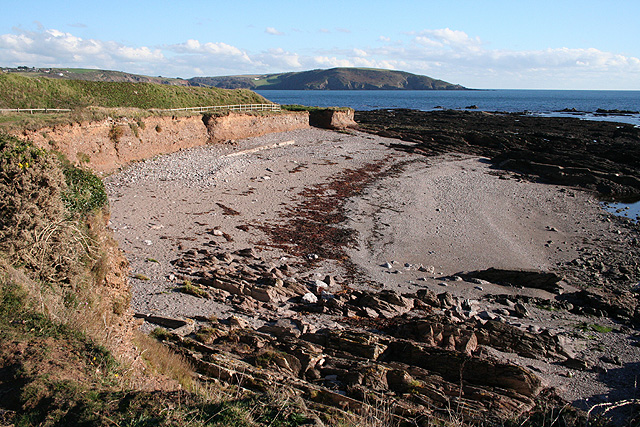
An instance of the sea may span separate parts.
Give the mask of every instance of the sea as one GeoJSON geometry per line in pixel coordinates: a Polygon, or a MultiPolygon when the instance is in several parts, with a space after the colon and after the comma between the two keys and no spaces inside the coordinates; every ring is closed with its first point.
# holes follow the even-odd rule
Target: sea
{"type": "MultiPolygon", "coordinates": [[[[603,120],[630,124],[640,127],[640,91],[584,90],[499,90],[424,91],[386,90],[328,91],[322,90],[265,90],[257,92],[271,101],[280,104],[326,107],[348,107],[358,110],[390,109],[405,108],[426,111],[442,109],[470,109],[495,112],[525,112],[535,116],[575,117],[585,120],[603,120]]],[[[640,221],[640,200],[632,203],[613,203],[603,204],[603,208],[615,214],[640,221]]]]}

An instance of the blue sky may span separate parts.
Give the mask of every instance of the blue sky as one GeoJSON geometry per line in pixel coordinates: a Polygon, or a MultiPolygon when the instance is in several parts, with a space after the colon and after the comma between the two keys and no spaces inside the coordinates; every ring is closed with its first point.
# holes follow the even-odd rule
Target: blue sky
{"type": "Polygon", "coordinates": [[[640,90],[640,0],[581,0],[521,0],[377,1],[342,0],[200,1],[193,0],[121,1],[98,2],[69,0],[57,2],[0,0],[0,66],[76,67],[110,69],[150,75],[181,77],[245,74],[260,74],[348,66],[396,69],[425,75],[475,88],[594,89],[621,89],[640,90]]]}

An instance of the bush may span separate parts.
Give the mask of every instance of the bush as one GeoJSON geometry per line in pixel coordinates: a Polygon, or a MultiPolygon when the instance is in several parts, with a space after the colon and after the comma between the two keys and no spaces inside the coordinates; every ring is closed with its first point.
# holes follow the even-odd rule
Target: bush
{"type": "Polygon", "coordinates": [[[112,126],[109,131],[108,135],[110,140],[115,143],[119,142],[120,138],[123,136],[124,132],[123,128],[120,126],[116,125],[112,125],[112,126]]]}
{"type": "Polygon", "coordinates": [[[11,263],[23,266],[40,280],[53,283],[60,282],[71,283],[71,279],[83,268],[82,263],[92,249],[92,243],[83,227],[74,217],[81,217],[107,205],[108,201],[104,186],[100,179],[87,170],[76,168],[63,158],[58,159],[47,151],[37,148],[30,143],[8,135],[0,135],[0,249],[11,263]]]}
{"type": "Polygon", "coordinates": [[[61,162],[66,185],[66,189],[61,196],[65,206],[69,212],[85,215],[92,212],[107,206],[108,200],[104,184],[100,178],[93,174],[90,170],[78,168],[74,166],[66,159],[61,157],[61,162]]]}
{"type": "Polygon", "coordinates": [[[10,260],[26,266],[29,270],[41,273],[47,278],[62,277],[70,265],[68,261],[69,256],[67,244],[70,231],[65,223],[66,213],[61,196],[66,187],[64,177],[58,166],[54,156],[24,141],[4,135],[0,135],[0,250],[6,254],[10,260]],[[49,250],[55,246],[62,251],[49,250]]]}

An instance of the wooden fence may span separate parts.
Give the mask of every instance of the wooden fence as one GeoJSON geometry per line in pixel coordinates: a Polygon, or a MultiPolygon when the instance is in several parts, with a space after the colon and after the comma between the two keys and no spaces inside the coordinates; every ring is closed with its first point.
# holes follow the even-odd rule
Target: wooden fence
{"type": "Polygon", "coordinates": [[[166,109],[154,110],[157,111],[186,111],[197,112],[202,113],[210,111],[280,111],[282,107],[278,104],[237,104],[235,105],[209,106],[203,107],[190,107],[182,108],[166,109]]]}
{"type": "Polygon", "coordinates": [[[33,114],[36,112],[50,113],[65,112],[69,112],[72,110],[70,109],[63,109],[41,108],[35,108],[33,109],[0,109],[1,114],[2,113],[7,112],[16,112],[18,113],[23,112],[27,112],[31,114],[33,114]]]}

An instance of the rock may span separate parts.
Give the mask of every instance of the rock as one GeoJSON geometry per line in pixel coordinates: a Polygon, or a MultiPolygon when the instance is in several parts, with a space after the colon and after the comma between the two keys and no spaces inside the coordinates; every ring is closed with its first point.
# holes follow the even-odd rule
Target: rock
{"type": "Polygon", "coordinates": [[[234,261],[234,258],[232,254],[227,252],[223,254],[222,261],[227,262],[225,263],[229,264],[234,261]]]}
{"type": "Polygon", "coordinates": [[[270,324],[264,325],[258,329],[258,331],[271,334],[275,336],[280,338],[284,336],[291,336],[298,337],[307,331],[304,324],[298,320],[289,318],[284,319],[280,319],[270,324]]]}
{"type": "Polygon", "coordinates": [[[272,287],[256,287],[251,287],[249,295],[253,298],[259,301],[268,303],[273,302],[278,302],[282,301],[286,298],[272,287]]]}
{"type": "Polygon", "coordinates": [[[176,329],[184,326],[190,323],[189,319],[177,318],[147,314],[139,313],[135,313],[134,317],[138,318],[143,319],[148,322],[171,329],[176,329]]]}
{"type": "Polygon", "coordinates": [[[443,308],[447,308],[452,307],[456,304],[456,302],[452,294],[448,292],[445,292],[438,294],[437,297],[440,302],[440,306],[443,308]]]}
{"type": "Polygon", "coordinates": [[[390,389],[397,393],[406,393],[411,387],[415,380],[413,378],[409,373],[404,370],[392,369],[387,372],[386,377],[387,384],[390,389]]]}
{"type": "Polygon", "coordinates": [[[470,335],[463,337],[459,338],[456,343],[455,346],[457,350],[468,355],[470,355],[475,352],[478,346],[478,341],[477,337],[475,333],[471,333],[470,335]]]}
{"type": "Polygon", "coordinates": [[[439,307],[441,303],[439,299],[434,292],[428,289],[421,289],[417,291],[416,295],[419,300],[431,306],[435,307],[439,307]]]}
{"type": "Polygon", "coordinates": [[[308,304],[314,304],[318,302],[318,299],[316,295],[310,292],[308,292],[302,296],[302,301],[308,304]]]}
{"type": "Polygon", "coordinates": [[[379,316],[389,319],[406,312],[410,310],[409,301],[398,295],[392,291],[383,291],[377,295],[369,292],[362,292],[356,301],[356,305],[363,308],[367,308],[375,310],[379,316]],[[382,298],[386,298],[393,302],[392,304],[382,298]]]}
{"type": "Polygon", "coordinates": [[[521,303],[517,303],[514,307],[514,311],[515,317],[522,318],[524,318],[529,317],[529,313],[525,306],[521,303]]]}
{"type": "Polygon", "coordinates": [[[480,384],[499,387],[514,391],[525,396],[530,397],[537,395],[541,388],[541,381],[536,375],[522,367],[506,363],[501,363],[462,354],[456,351],[451,351],[410,342],[397,340],[390,343],[384,354],[384,359],[388,361],[394,361],[411,364],[438,373],[448,380],[453,381],[465,380],[473,384],[480,384]]]}
{"type": "Polygon", "coordinates": [[[489,320],[476,331],[479,344],[489,346],[507,352],[515,353],[521,356],[537,359],[564,359],[566,356],[566,352],[558,336],[552,336],[547,330],[537,334],[524,331],[517,327],[495,320],[489,320]]]}
{"type": "Polygon", "coordinates": [[[364,317],[374,318],[378,318],[379,317],[379,313],[375,310],[371,308],[367,307],[362,307],[360,310],[361,315],[364,317]]]}
{"type": "Polygon", "coordinates": [[[349,330],[342,331],[328,331],[326,346],[333,349],[353,354],[357,356],[375,360],[386,350],[387,346],[377,337],[371,334],[349,330]]]}
{"type": "Polygon", "coordinates": [[[611,357],[607,356],[602,356],[601,359],[603,362],[613,364],[620,366],[624,365],[623,364],[619,356],[617,355],[615,355],[611,357]]]}
{"type": "Polygon", "coordinates": [[[239,328],[244,329],[249,328],[249,323],[245,320],[236,316],[232,316],[228,318],[228,322],[231,327],[234,328],[239,328]]]}
{"type": "Polygon", "coordinates": [[[571,369],[578,370],[587,370],[589,367],[587,361],[577,358],[568,358],[564,363],[563,361],[563,365],[571,369]]]}
{"type": "Polygon", "coordinates": [[[490,269],[457,274],[466,280],[477,283],[478,279],[502,285],[541,289],[554,293],[560,293],[562,289],[558,284],[562,278],[553,273],[530,270],[511,270],[491,268],[490,269]]]}
{"type": "Polygon", "coordinates": [[[319,295],[324,291],[328,290],[329,286],[326,282],[319,280],[315,280],[312,286],[312,291],[317,295],[319,295]]]}
{"type": "Polygon", "coordinates": [[[486,310],[480,312],[476,315],[481,319],[488,320],[492,320],[496,319],[497,316],[494,314],[486,310]]]}
{"type": "Polygon", "coordinates": [[[400,307],[407,308],[411,308],[410,300],[402,296],[397,294],[394,290],[382,290],[377,296],[384,301],[388,302],[390,304],[400,307]]]}
{"type": "Polygon", "coordinates": [[[330,275],[326,275],[323,281],[328,287],[332,288],[336,286],[336,282],[334,277],[330,275]]]}
{"type": "Polygon", "coordinates": [[[387,262],[381,265],[383,268],[392,269],[393,267],[393,265],[391,263],[387,262]]]}
{"type": "Polygon", "coordinates": [[[253,247],[249,247],[251,248],[247,248],[240,250],[236,251],[236,255],[237,254],[243,257],[250,258],[258,259],[259,257],[258,253],[256,251],[253,247]]]}
{"type": "Polygon", "coordinates": [[[192,319],[187,319],[188,323],[183,326],[173,330],[172,333],[184,337],[194,332],[195,330],[195,323],[192,319]]]}
{"type": "Polygon", "coordinates": [[[425,272],[432,274],[435,274],[435,267],[430,265],[431,266],[420,266],[418,271],[425,272]]]}

